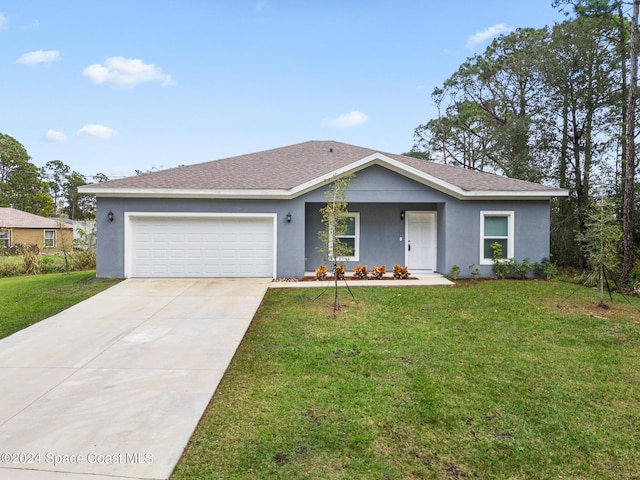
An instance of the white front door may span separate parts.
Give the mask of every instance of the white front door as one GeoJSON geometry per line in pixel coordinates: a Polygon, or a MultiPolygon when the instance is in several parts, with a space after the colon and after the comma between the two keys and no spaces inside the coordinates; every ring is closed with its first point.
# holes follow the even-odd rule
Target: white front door
{"type": "Polygon", "coordinates": [[[408,211],[405,215],[405,263],[409,267],[409,271],[434,271],[436,267],[436,212],[432,211],[408,211]]]}

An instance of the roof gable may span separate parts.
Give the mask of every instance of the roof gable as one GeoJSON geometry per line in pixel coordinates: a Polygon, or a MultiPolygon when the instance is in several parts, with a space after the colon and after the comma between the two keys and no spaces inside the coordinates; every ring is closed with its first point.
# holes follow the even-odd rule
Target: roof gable
{"type": "Polygon", "coordinates": [[[310,141],[290,146],[192,165],[81,187],[80,192],[94,194],[98,196],[153,197],[294,198],[329,183],[337,176],[358,171],[376,164],[460,199],[473,198],[503,198],[516,197],[547,198],[567,195],[566,191],[542,185],[435,163],[405,156],[386,153],[333,141],[310,141]]]}

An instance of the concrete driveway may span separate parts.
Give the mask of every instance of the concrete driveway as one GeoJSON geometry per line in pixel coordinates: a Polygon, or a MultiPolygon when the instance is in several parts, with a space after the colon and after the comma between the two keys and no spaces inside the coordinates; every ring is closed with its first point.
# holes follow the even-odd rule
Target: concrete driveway
{"type": "Polygon", "coordinates": [[[271,281],[267,279],[129,279],[71,308],[0,341],[0,478],[44,480],[70,479],[115,480],[119,478],[166,479],[172,472],[247,329],[271,281]]]}

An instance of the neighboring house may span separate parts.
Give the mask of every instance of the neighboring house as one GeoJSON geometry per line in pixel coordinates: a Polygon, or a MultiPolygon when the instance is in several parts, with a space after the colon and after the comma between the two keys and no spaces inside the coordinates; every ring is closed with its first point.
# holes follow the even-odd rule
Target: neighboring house
{"type": "Polygon", "coordinates": [[[78,191],[97,196],[97,275],[105,277],[249,277],[297,278],[313,270],[324,261],[318,252],[318,233],[323,227],[319,210],[325,203],[325,191],[336,176],[355,172],[355,178],[347,192],[348,207],[352,219],[346,241],[354,246],[354,254],[343,262],[348,270],[359,264],[392,266],[396,264],[408,265],[410,272],[448,272],[454,264],[460,265],[464,277],[468,265],[476,264],[484,275],[491,275],[491,244],[497,241],[503,245],[505,257],[538,261],[549,255],[550,198],[569,194],[565,190],[331,141],[311,141],[296,145],[85,186],[78,191]]]}
{"type": "Polygon", "coordinates": [[[65,246],[70,251],[73,247],[73,228],[65,223],[18,210],[12,208],[0,207],[0,246],[8,248],[17,245],[37,245],[41,253],[56,252],[62,251],[65,246]]]}

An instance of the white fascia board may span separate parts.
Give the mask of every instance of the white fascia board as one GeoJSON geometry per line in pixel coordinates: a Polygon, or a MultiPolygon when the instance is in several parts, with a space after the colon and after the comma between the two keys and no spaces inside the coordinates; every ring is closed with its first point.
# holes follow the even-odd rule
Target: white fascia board
{"type": "Polygon", "coordinates": [[[551,190],[549,191],[545,190],[519,191],[472,191],[466,192],[466,197],[462,200],[507,200],[511,199],[522,200],[549,200],[556,197],[565,197],[569,196],[569,191],[564,189],[551,190]]]}
{"type": "Polygon", "coordinates": [[[225,198],[248,199],[288,199],[292,197],[289,191],[280,189],[264,190],[216,190],[176,189],[143,189],[121,188],[100,188],[92,189],[90,186],[78,188],[80,193],[94,194],[97,197],[115,197],[138,198],[225,198]]]}
{"type": "Polygon", "coordinates": [[[331,182],[337,177],[362,170],[372,165],[379,165],[384,167],[399,174],[441,191],[457,198],[462,198],[466,192],[460,188],[443,181],[379,153],[375,153],[334,171],[305,183],[291,190],[292,198],[301,195],[331,182]]]}

